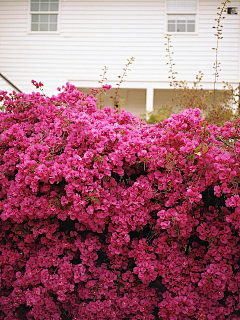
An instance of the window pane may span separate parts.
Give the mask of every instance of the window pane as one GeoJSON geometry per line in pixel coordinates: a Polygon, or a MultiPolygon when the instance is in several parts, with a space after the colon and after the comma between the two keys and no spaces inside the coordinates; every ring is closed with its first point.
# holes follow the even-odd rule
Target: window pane
{"type": "Polygon", "coordinates": [[[177,24],[177,32],[185,32],[185,24],[177,24]]]}
{"type": "Polygon", "coordinates": [[[39,4],[37,3],[31,3],[31,11],[39,11],[39,4]]]}
{"type": "Polygon", "coordinates": [[[31,31],[38,31],[38,24],[36,24],[32,23],[31,26],[31,31]]]}
{"type": "Polygon", "coordinates": [[[33,14],[32,17],[32,22],[34,22],[38,23],[39,21],[39,15],[37,14],[33,14]]]}
{"type": "Polygon", "coordinates": [[[47,3],[41,3],[40,6],[40,11],[49,11],[49,4],[47,3]]]}
{"type": "Polygon", "coordinates": [[[58,3],[53,3],[51,4],[50,5],[50,11],[58,11],[58,3]]]}
{"type": "Polygon", "coordinates": [[[169,15],[168,16],[168,31],[173,32],[195,32],[195,20],[196,16],[194,15],[187,14],[183,15],[179,14],[171,14],[169,15]],[[173,29],[173,25],[176,24],[175,29],[174,31],[173,29]]]}
{"type": "Polygon", "coordinates": [[[56,32],[58,29],[58,14],[48,14],[40,13],[38,14],[31,14],[31,31],[35,31],[42,32],[40,31],[47,32],[56,32]]]}
{"type": "Polygon", "coordinates": [[[48,24],[40,24],[40,31],[48,31],[48,24]]]}
{"type": "Polygon", "coordinates": [[[51,14],[50,17],[50,22],[53,23],[57,23],[57,15],[55,14],[51,14]]]}
{"type": "Polygon", "coordinates": [[[41,3],[49,3],[49,0],[40,0],[41,3]]]}
{"type": "Polygon", "coordinates": [[[49,19],[49,15],[45,14],[41,14],[43,15],[40,15],[40,22],[43,23],[47,23],[49,19]]]}
{"type": "Polygon", "coordinates": [[[175,32],[175,24],[168,24],[168,31],[171,32],[175,32]]]}
{"type": "Polygon", "coordinates": [[[187,32],[195,32],[195,25],[193,24],[188,24],[187,27],[187,32]]]}
{"type": "Polygon", "coordinates": [[[186,24],[186,20],[182,19],[184,20],[177,20],[177,24],[186,24]]]}
{"type": "Polygon", "coordinates": [[[50,31],[57,31],[57,24],[50,24],[50,31]]]}
{"type": "Polygon", "coordinates": [[[197,0],[168,0],[166,1],[167,7],[167,12],[170,13],[196,13],[197,11],[197,0]]]}

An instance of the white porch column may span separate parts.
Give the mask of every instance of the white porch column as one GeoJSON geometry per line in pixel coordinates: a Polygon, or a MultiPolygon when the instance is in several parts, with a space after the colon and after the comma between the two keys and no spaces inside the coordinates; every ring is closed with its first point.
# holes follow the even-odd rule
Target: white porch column
{"type": "Polygon", "coordinates": [[[147,88],[146,93],[146,119],[148,120],[150,116],[150,114],[153,110],[154,93],[154,89],[152,88],[147,88]]]}

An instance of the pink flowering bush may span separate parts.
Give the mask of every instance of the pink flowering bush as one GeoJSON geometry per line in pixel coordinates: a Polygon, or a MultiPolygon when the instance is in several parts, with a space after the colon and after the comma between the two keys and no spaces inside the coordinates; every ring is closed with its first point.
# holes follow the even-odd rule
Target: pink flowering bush
{"type": "MultiPolygon", "coordinates": [[[[187,110],[156,125],[149,126],[124,110],[120,113],[107,107],[102,110],[97,110],[94,92],[87,96],[68,83],[57,96],[47,97],[39,93],[23,94],[0,92],[0,99],[6,110],[0,114],[0,319],[13,320],[33,319],[40,320],[130,319],[209,320],[240,320],[240,195],[239,188],[240,122],[228,123],[220,128],[206,123],[200,116],[199,110],[187,110]]],[[[36,87],[41,88],[43,84],[35,82],[36,87]]]]}

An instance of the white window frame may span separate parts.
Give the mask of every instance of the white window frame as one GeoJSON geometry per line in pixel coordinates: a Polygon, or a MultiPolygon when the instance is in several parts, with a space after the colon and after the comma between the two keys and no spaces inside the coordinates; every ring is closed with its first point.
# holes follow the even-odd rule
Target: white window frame
{"type": "Polygon", "coordinates": [[[31,11],[31,0],[29,0],[29,16],[28,33],[31,34],[37,34],[35,35],[42,34],[49,34],[47,35],[55,34],[59,34],[60,32],[60,10],[61,0],[58,0],[58,11],[31,11]],[[49,15],[57,15],[57,30],[55,31],[32,31],[32,15],[35,15],[33,14],[40,15],[44,15],[42,14],[49,15]]]}
{"type": "Polygon", "coordinates": [[[197,35],[198,33],[198,19],[199,5],[199,1],[197,0],[197,7],[196,11],[184,13],[182,12],[172,12],[167,10],[167,1],[169,0],[165,0],[165,34],[182,35],[187,35],[185,36],[193,35],[197,35]],[[172,15],[181,16],[190,16],[194,15],[195,17],[195,31],[193,32],[183,31],[185,32],[180,32],[174,31],[176,32],[170,31],[168,31],[168,24],[169,16],[174,16],[172,15]]]}

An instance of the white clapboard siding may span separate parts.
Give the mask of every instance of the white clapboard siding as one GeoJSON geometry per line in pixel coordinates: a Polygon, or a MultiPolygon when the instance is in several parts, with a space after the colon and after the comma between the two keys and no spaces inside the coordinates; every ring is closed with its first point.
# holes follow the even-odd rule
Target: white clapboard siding
{"type": "MultiPolygon", "coordinates": [[[[123,68],[129,58],[133,56],[135,60],[128,73],[123,88],[169,88],[169,82],[165,42],[166,30],[165,0],[147,0],[143,1],[131,0],[99,0],[95,1],[81,0],[60,0],[59,33],[55,34],[34,34],[29,31],[29,0],[0,0],[0,71],[22,90],[28,92],[34,89],[31,83],[32,79],[44,82],[46,94],[56,93],[56,88],[70,81],[80,86],[85,87],[97,84],[104,66],[108,67],[107,79],[109,83],[116,84],[119,75],[123,73],[123,68]]],[[[204,74],[203,85],[210,89],[214,78],[213,64],[215,60],[215,53],[211,48],[216,46],[216,39],[214,29],[217,7],[221,5],[222,0],[199,0],[197,17],[198,23],[196,34],[179,34],[170,36],[174,52],[173,57],[178,80],[194,81],[195,77],[200,69],[204,74]]],[[[237,16],[225,14],[226,18],[223,22],[223,38],[219,44],[218,60],[221,64],[220,76],[218,80],[219,84],[224,80],[237,85],[240,81],[240,12],[237,16]]],[[[240,1],[234,0],[228,6],[238,7],[240,11],[240,1]]],[[[6,88],[6,83],[0,80],[0,90],[6,88]]]]}
{"type": "Polygon", "coordinates": [[[9,83],[2,78],[0,76],[0,91],[4,91],[11,92],[14,90],[16,91],[9,83]]]}

